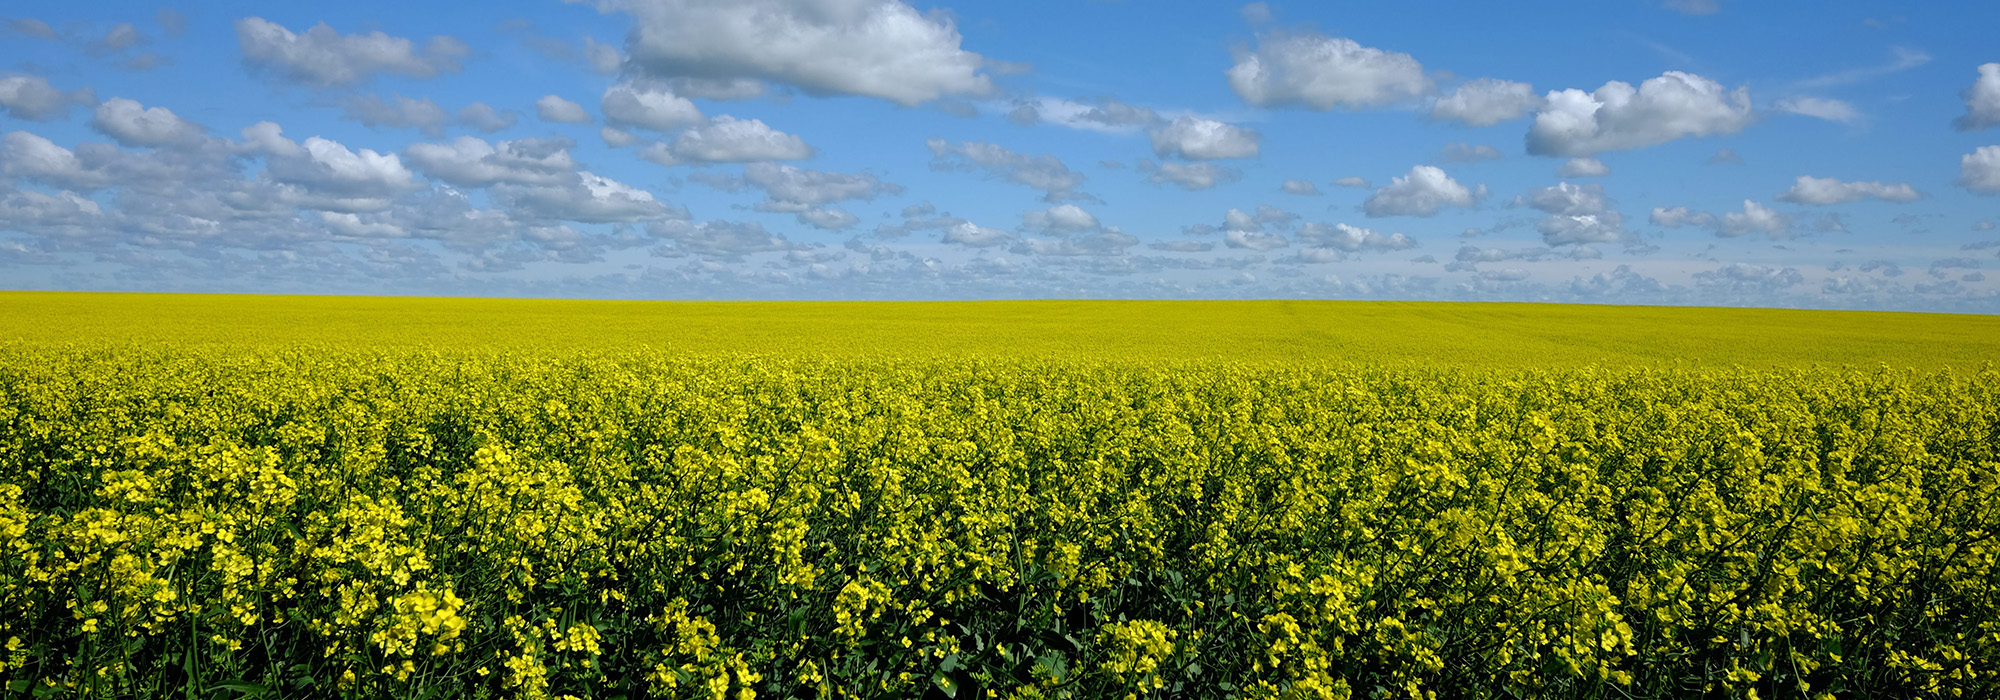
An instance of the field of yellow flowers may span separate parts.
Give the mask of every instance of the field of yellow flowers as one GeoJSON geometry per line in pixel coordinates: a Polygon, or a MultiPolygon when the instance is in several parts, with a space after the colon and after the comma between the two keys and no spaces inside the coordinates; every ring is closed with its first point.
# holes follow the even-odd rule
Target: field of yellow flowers
{"type": "Polygon", "coordinates": [[[2000,676],[2000,368],[1986,367],[1484,367],[1161,359],[693,354],[632,345],[598,350],[254,344],[17,340],[0,342],[0,676],[8,695],[32,697],[748,698],[1995,697],[2000,676]]]}

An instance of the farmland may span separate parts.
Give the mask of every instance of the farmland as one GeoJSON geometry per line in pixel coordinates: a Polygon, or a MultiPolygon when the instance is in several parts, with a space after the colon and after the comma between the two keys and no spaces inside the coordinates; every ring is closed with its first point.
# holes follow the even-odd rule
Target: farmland
{"type": "Polygon", "coordinates": [[[2000,686],[2000,331],[1996,317],[1720,309],[1308,302],[986,302],[974,304],[749,304],[3,294],[0,309],[0,678],[11,692],[61,697],[1073,697],[1718,697],[1993,696],[2000,686]]]}

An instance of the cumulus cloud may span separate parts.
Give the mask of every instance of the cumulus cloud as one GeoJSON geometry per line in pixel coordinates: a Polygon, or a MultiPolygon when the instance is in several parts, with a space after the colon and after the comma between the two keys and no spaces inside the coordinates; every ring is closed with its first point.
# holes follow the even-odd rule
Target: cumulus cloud
{"type": "Polygon", "coordinates": [[[1983,146],[1961,158],[1961,175],[1957,183],[1972,191],[1982,193],[2000,193],[2000,146],[1983,146]]]}
{"type": "Polygon", "coordinates": [[[569,153],[575,142],[563,138],[549,139],[527,138],[490,144],[482,139],[466,136],[447,144],[414,144],[405,149],[404,156],[411,164],[429,176],[461,187],[474,188],[503,183],[531,185],[553,185],[561,183],[580,166],[569,153]]]}
{"type": "Polygon", "coordinates": [[[584,170],[568,174],[555,184],[496,184],[491,190],[514,217],[526,221],[548,221],[559,220],[589,223],[616,223],[688,218],[684,212],[660,202],[649,192],[584,170]]]}
{"type": "Polygon", "coordinates": [[[1289,242],[1280,234],[1265,232],[1245,230],[1228,230],[1223,232],[1225,247],[1258,251],[1266,251],[1288,246],[1289,242]]]}
{"type": "Polygon", "coordinates": [[[1334,180],[1332,184],[1342,187],[1367,189],[1373,186],[1367,179],[1357,176],[1348,176],[1334,180]]]}
{"type": "Polygon", "coordinates": [[[476,129],[483,132],[490,133],[510,128],[517,122],[519,114],[511,110],[499,111],[484,102],[475,102],[459,110],[456,116],[459,123],[476,129]]]}
{"type": "Polygon", "coordinates": [[[1432,216],[1445,207],[1469,207],[1475,205],[1476,199],[1474,192],[1450,177],[1441,168],[1425,165],[1413,166],[1408,174],[1393,179],[1391,183],[1375,191],[1364,201],[1363,210],[1370,217],[1379,217],[1403,215],[1425,217],[1432,216]]]}
{"type": "Polygon", "coordinates": [[[601,106],[607,123],[614,126],[643,128],[655,131],[667,131],[696,124],[704,118],[701,112],[686,98],[675,94],[661,85],[626,83],[612,86],[606,90],[601,99],[601,106]]]}
{"type": "Polygon", "coordinates": [[[73,106],[89,106],[97,103],[94,93],[89,87],[67,92],[55,89],[47,80],[38,76],[0,76],[0,110],[13,118],[30,121],[53,121],[67,118],[73,106]]]}
{"type": "Polygon", "coordinates": [[[1773,109],[1782,112],[1807,116],[1843,124],[1851,124],[1860,119],[1860,113],[1849,103],[1836,99],[1812,97],[1797,97],[1778,100],[1772,104],[1773,109]]]}
{"type": "Polygon", "coordinates": [[[1304,180],[1286,180],[1281,185],[1281,191],[1291,194],[1314,196],[1322,194],[1315,184],[1310,181],[1304,180]]]}
{"type": "Polygon", "coordinates": [[[1789,217],[1749,200],[1744,200],[1742,212],[1728,212],[1723,215],[1717,232],[1725,236],[1739,236],[1757,232],[1765,233],[1773,238],[1783,237],[1790,232],[1791,223],[1789,217]]]}
{"type": "Polygon", "coordinates": [[[1189,116],[1182,116],[1167,124],[1154,129],[1149,133],[1155,154],[1160,157],[1177,156],[1192,160],[1247,158],[1258,155],[1260,135],[1256,132],[1217,121],[1189,116]]]}
{"type": "Polygon", "coordinates": [[[976,248],[992,247],[1012,241],[1013,235],[1003,230],[981,226],[965,220],[946,228],[941,238],[941,242],[976,248]]]}
{"type": "Polygon", "coordinates": [[[1417,242],[1403,233],[1383,234],[1371,229],[1340,223],[1329,225],[1317,222],[1309,222],[1299,226],[1296,233],[1301,242],[1314,246],[1337,249],[1346,252],[1406,250],[1417,246],[1417,242]]]}
{"type": "Polygon", "coordinates": [[[1674,228],[1689,226],[1706,228],[1715,226],[1716,220],[1712,214],[1692,210],[1684,206],[1677,206],[1669,208],[1655,208],[1649,218],[1650,222],[1663,227],[1674,228]]]}
{"type": "Polygon", "coordinates": [[[717,220],[695,223],[682,218],[647,224],[647,232],[652,236],[673,241],[677,250],[710,257],[734,258],[753,253],[798,250],[801,246],[767,230],[758,222],[732,222],[717,220]]]}
{"type": "Polygon", "coordinates": [[[1502,159],[1503,155],[1497,148],[1489,145],[1475,145],[1464,142],[1452,142],[1446,144],[1441,151],[1442,158],[1447,162],[1460,163],[1502,159]]]}
{"type": "Polygon", "coordinates": [[[1481,78],[1461,85],[1450,94],[1437,100],[1432,106],[1428,116],[1433,120],[1457,122],[1469,127],[1484,127],[1520,118],[1544,104],[1544,98],[1535,93],[1531,84],[1490,78],[1481,78]]]}
{"type": "Polygon", "coordinates": [[[23,131],[9,132],[0,143],[0,175],[24,178],[61,188],[89,191],[109,186],[115,179],[101,168],[87,165],[73,152],[38,135],[23,131]]]}
{"type": "Polygon", "coordinates": [[[1686,226],[1707,229],[1722,237],[1737,237],[1752,233],[1764,233],[1773,238],[1783,238],[1791,233],[1792,223],[1789,217],[1750,200],[1744,200],[1742,210],[1737,212],[1726,212],[1720,216],[1683,207],[1655,208],[1649,218],[1653,224],[1670,228],[1686,226]]]}
{"type": "Polygon", "coordinates": [[[1590,94],[1573,88],[1548,93],[1546,104],[1537,112],[1526,141],[1529,154],[1572,157],[1592,156],[1598,153],[1647,147],[1680,138],[1738,133],[1755,119],[1747,88],[1726,90],[1719,83],[1697,75],[1670,70],[1659,77],[1646,80],[1636,89],[1624,82],[1611,81],[1590,94]]]}
{"type": "Polygon", "coordinates": [[[793,214],[801,223],[821,228],[844,229],[859,223],[859,219],[848,212],[825,208],[826,204],[849,200],[871,200],[880,195],[900,193],[903,188],[898,185],[881,181],[872,174],[825,172],[766,162],[755,162],[744,166],[743,177],[711,176],[690,178],[727,191],[748,187],[765,191],[766,199],[753,206],[758,211],[793,214]]]}
{"type": "Polygon", "coordinates": [[[163,147],[189,144],[203,140],[205,136],[201,127],[182,119],[165,107],[147,108],[135,101],[124,98],[114,98],[99,105],[94,112],[91,127],[126,146],[137,147],[163,147]]]}
{"type": "Polygon", "coordinates": [[[1824,205],[1857,201],[1870,198],[1899,203],[1914,201],[1924,196],[1907,183],[1887,184],[1877,181],[1843,182],[1833,178],[1820,178],[1809,176],[1799,176],[1791,189],[1775,197],[1780,201],[1804,204],[1824,205]]]}
{"type": "Polygon", "coordinates": [[[17,18],[6,21],[5,29],[9,33],[51,40],[60,40],[60,35],[48,24],[44,21],[32,18],[17,18]]]}
{"type": "Polygon", "coordinates": [[[1044,201],[1089,200],[1094,198],[1077,190],[1085,180],[1083,175],[1071,170],[1054,155],[1029,156],[992,143],[972,141],[953,144],[943,139],[926,139],[926,145],[933,154],[931,168],[935,170],[979,170],[1004,180],[1042,191],[1044,201]]]}
{"type": "Polygon", "coordinates": [[[460,60],[470,52],[464,42],[448,36],[433,36],[420,50],[411,39],[391,36],[380,31],[343,35],[322,22],[302,33],[295,33],[283,26],[258,17],[246,17],[234,23],[243,58],[250,66],[276,78],[313,87],[331,87],[359,84],[380,73],[395,73],[421,78],[460,70],[460,60]]]}
{"type": "Polygon", "coordinates": [[[538,98],[535,104],[538,118],[547,122],[583,124],[588,124],[593,120],[580,104],[552,94],[538,98]]]}
{"type": "Polygon", "coordinates": [[[1979,76],[1963,94],[1968,112],[1954,120],[1954,127],[1962,131],[1985,129],[2000,123],[2000,62],[1982,64],[1978,68],[1979,76]]]}
{"type": "Polygon", "coordinates": [[[1804,283],[1804,276],[1796,268],[1732,263],[1716,269],[1694,273],[1694,277],[1700,287],[1721,288],[1739,292],[1770,292],[1797,286],[1804,283]]]}
{"type": "Polygon", "coordinates": [[[763,81],[788,85],[812,95],[856,95],[882,98],[908,106],[950,95],[984,95],[994,90],[990,80],[981,70],[991,63],[981,55],[961,49],[962,39],[949,15],[940,13],[923,14],[904,2],[799,2],[780,0],[604,0],[599,6],[631,13],[636,23],[627,40],[628,67],[646,77],[763,81]]]}
{"type": "Polygon", "coordinates": [[[325,196],[339,201],[323,203],[317,207],[338,211],[371,210],[386,207],[389,198],[415,189],[414,176],[394,153],[383,154],[370,149],[351,150],[338,142],[316,136],[307,139],[292,149],[274,143],[284,137],[272,134],[275,149],[267,160],[266,174],[274,181],[304,188],[309,194],[325,196]],[[289,155],[280,155],[275,151],[286,151],[289,155]]]}
{"type": "Polygon", "coordinates": [[[1244,102],[1259,107],[1282,107],[1301,106],[1320,111],[1336,109],[1365,109],[1408,101],[1428,93],[1434,85],[1419,62],[1408,54],[1364,46],[1351,39],[1325,36],[1312,31],[1260,35],[1255,48],[1237,48],[1234,66],[1226,72],[1231,87],[1244,102]]]}
{"type": "Polygon", "coordinates": [[[1048,123],[1069,128],[1107,133],[1130,133],[1159,123],[1162,119],[1151,109],[1129,105],[1107,97],[1088,103],[1054,98],[1040,97],[1021,100],[1007,114],[1009,121],[1024,125],[1048,123]]]}
{"type": "Polygon", "coordinates": [[[345,117],[371,127],[416,128],[431,136],[437,136],[449,119],[445,110],[435,102],[427,98],[419,100],[398,95],[392,103],[374,95],[350,97],[342,106],[345,117]]]}
{"type": "Polygon", "coordinates": [[[1596,158],[1583,158],[1573,158],[1564,162],[1558,169],[1558,176],[1567,178],[1604,176],[1609,174],[1610,168],[1596,158]]]}
{"type": "Polygon", "coordinates": [[[683,132],[670,144],[669,153],[680,162],[749,162],[804,159],[813,156],[813,149],[798,136],[781,132],[756,119],[737,119],[725,114],[706,123],[683,132]]]}
{"type": "Polygon", "coordinates": [[[643,140],[638,136],[622,129],[606,126],[599,130],[600,138],[610,147],[615,148],[622,148],[639,143],[643,140]]]}
{"type": "Polygon", "coordinates": [[[1100,224],[1096,217],[1080,207],[1072,204],[1064,204],[1044,210],[1035,210],[1023,214],[1024,227],[1034,232],[1051,235],[1061,235],[1100,228],[1100,224]]]}
{"type": "Polygon", "coordinates": [[[1546,214],[1535,227],[1549,246],[1623,241],[1627,236],[1622,227],[1622,215],[1611,206],[1600,185],[1594,184],[1580,186],[1564,182],[1553,186],[1538,189],[1516,201],[1546,214]]]}
{"type": "Polygon", "coordinates": [[[1174,184],[1189,190],[1199,190],[1211,188],[1219,184],[1233,181],[1241,177],[1241,172],[1209,162],[1187,163],[1169,162],[1155,163],[1149,160],[1140,160],[1137,167],[1139,171],[1147,175],[1148,182],[1155,184],[1174,184]]]}
{"type": "Polygon", "coordinates": [[[594,72],[605,75],[617,74],[623,60],[616,46],[598,42],[592,37],[587,36],[582,40],[580,51],[585,64],[594,72]]]}

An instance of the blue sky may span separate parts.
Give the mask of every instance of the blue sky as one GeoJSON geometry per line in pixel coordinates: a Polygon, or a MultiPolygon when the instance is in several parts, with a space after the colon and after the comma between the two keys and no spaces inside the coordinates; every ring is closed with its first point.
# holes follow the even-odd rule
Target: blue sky
{"type": "Polygon", "coordinates": [[[448,7],[429,3],[9,3],[0,21],[0,286],[9,289],[688,298],[933,299],[1041,297],[1471,299],[2000,312],[2000,56],[1989,37],[2000,8],[1988,3],[1759,3],[1707,0],[1533,3],[984,3],[944,6],[870,0],[597,0],[448,7]]]}

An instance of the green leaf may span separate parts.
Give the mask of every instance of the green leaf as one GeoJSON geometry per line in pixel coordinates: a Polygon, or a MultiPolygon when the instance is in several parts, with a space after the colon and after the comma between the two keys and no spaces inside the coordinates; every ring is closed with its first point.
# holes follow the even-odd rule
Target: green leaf
{"type": "Polygon", "coordinates": [[[948,697],[955,698],[958,688],[956,681],[948,674],[944,673],[940,673],[932,677],[932,682],[942,693],[948,697]]]}
{"type": "Polygon", "coordinates": [[[960,655],[957,653],[950,653],[942,661],[940,665],[940,672],[948,674],[956,670],[960,667],[960,655]]]}

